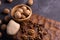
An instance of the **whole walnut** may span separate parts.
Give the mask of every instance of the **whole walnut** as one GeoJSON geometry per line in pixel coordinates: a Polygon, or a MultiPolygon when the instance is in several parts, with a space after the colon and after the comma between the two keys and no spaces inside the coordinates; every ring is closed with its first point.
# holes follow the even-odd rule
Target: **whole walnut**
{"type": "Polygon", "coordinates": [[[16,19],[17,19],[21,18],[21,14],[18,10],[14,15],[16,19]]]}

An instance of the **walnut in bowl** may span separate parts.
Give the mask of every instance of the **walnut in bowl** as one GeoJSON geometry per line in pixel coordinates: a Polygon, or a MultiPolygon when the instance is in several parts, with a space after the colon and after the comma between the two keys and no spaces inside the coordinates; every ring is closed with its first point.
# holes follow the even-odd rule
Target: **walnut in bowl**
{"type": "Polygon", "coordinates": [[[13,19],[19,22],[22,21],[27,20],[31,17],[32,13],[32,9],[28,6],[24,4],[19,4],[21,5],[17,5],[14,7],[13,8],[11,11],[11,15],[13,19]]]}

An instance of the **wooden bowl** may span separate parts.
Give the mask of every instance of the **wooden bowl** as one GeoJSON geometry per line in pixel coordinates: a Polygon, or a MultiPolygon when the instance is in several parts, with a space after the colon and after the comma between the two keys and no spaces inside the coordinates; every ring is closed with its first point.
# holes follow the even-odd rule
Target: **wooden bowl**
{"type": "Polygon", "coordinates": [[[18,21],[18,22],[27,20],[31,17],[32,13],[32,9],[28,6],[24,4],[21,4],[14,6],[12,10],[11,11],[11,15],[14,20],[18,21]],[[29,16],[23,19],[18,19],[14,18],[14,14],[17,9],[23,6],[26,6],[30,11],[31,12],[29,16]]]}

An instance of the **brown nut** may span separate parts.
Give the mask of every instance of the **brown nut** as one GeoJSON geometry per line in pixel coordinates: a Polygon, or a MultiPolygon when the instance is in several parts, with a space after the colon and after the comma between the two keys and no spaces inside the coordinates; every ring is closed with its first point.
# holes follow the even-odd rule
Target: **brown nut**
{"type": "Polygon", "coordinates": [[[34,39],[36,37],[36,33],[35,30],[31,29],[28,29],[28,33],[27,31],[28,35],[29,35],[33,37],[34,39]]]}
{"type": "Polygon", "coordinates": [[[26,35],[22,35],[21,37],[23,40],[27,40],[27,36],[26,35]]]}
{"type": "Polygon", "coordinates": [[[7,26],[6,24],[2,24],[1,26],[1,30],[5,30],[7,26]]]}
{"type": "Polygon", "coordinates": [[[3,13],[7,14],[11,12],[10,11],[8,8],[5,8],[3,11],[3,13]]]}
{"type": "Polygon", "coordinates": [[[2,20],[0,18],[0,24],[2,24],[2,20]]]}
{"type": "Polygon", "coordinates": [[[21,18],[21,13],[18,11],[17,11],[14,16],[15,16],[16,20],[17,19],[21,18]]]}
{"type": "Polygon", "coordinates": [[[24,15],[21,16],[22,20],[23,19],[27,17],[24,15]]]}
{"type": "Polygon", "coordinates": [[[24,15],[28,16],[30,14],[30,10],[24,10],[24,15]]]}
{"type": "Polygon", "coordinates": [[[2,37],[2,33],[0,31],[0,39],[2,37]]]}
{"type": "Polygon", "coordinates": [[[6,0],[10,3],[14,0],[6,0]]]}
{"type": "Polygon", "coordinates": [[[4,20],[7,22],[10,20],[9,16],[5,16],[4,20]]]}
{"type": "Polygon", "coordinates": [[[29,35],[33,35],[35,32],[33,29],[29,29],[28,32],[29,35]]]}
{"type": "Polygon", "coordinates": [[[23,10],[27,10],[27,7],[23,6],[22,7],[23,10]]]}
{"type": "Polygon", "coordinates": [[[17,11],[20,11],[18,12],[23,13],[23,9],[22,8],[18,8],[17,11]]]}
{"type": "Polygon", "coordinates": [[[33,0],[28,0],[28,5],[33,5],[33,0]]]}
{"type": "Polygon", "coordinates": [[[0,6],[1,4],[1,0],[0,1],[0,6]]]}

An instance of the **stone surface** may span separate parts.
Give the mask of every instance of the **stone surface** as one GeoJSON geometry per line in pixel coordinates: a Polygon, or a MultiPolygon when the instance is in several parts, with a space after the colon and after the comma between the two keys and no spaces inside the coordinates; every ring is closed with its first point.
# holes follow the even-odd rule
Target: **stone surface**
{"type": "Polygon", "coordinates": [[[14,20],[10,20],[7,26],[7,34],[11,35],[15,35],[19,30],[20,28],[20,24],[16,23],[14,20]]]}

